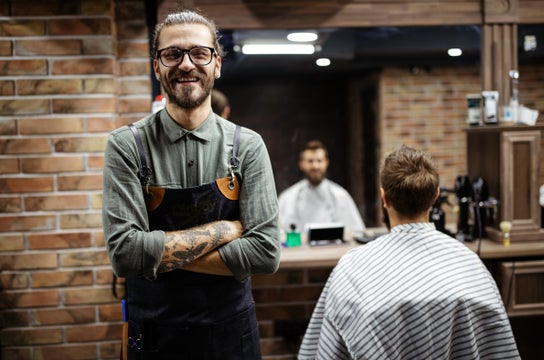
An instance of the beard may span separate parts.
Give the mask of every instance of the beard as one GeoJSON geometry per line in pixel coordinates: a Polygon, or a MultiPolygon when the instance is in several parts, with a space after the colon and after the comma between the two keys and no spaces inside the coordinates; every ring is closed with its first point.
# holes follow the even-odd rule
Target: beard
{"type": "Polygon", "coordinates": [[[161,74],[161,80],[162,88],[168,97],[169,101],[181,108],[186,109],[194,109],[203,104],[206,99],[210,94],[214,84],[213,77],[208,77],[207,74],[201,73],[194,71],[187,73],[180,71],[175,71],[163,77],[161,74]],[[177,90],[176,84],[178,79],[185,76],[193,77],[200,80],[202,84],[202,90],[195,86],[183,86],[181,91],[177,90]]]}
{"type": "Polygon", "coordinates": [[[325,177],[325,172],[320,171],[316,171],[314,172],[307,172],[306,175],[307,180],[311,183],[314,187],[319,185],[323,180],[325,177]]]}

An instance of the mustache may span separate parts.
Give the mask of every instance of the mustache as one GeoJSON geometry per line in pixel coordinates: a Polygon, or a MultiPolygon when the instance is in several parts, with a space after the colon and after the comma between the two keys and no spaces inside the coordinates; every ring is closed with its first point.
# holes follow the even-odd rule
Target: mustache
{"type": "Polygon", "coordinates": [[[176,80],[180,78],[187,77],[192,77],[196,78],[200,80],[203,80],[205,76],[201,73],[195,70],[188,71],[185,71],[177,69],[169,74],[168,77],[169,80],[176,80]]]}

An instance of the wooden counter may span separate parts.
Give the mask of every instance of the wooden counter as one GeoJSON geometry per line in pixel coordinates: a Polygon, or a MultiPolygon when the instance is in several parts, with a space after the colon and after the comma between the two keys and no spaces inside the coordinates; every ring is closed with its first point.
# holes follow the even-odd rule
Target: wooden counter
{"type": "MultiPolygon", "coordinates": [[[[340,245],[332,245],[314,246],[304,245],[296,247],[283,248],[281,257],[280,266],[281,269],[298,269],[309,268],[334,267],[342,255],[343,255],[350,249],[363,245],[353,241],[340,245]]],[[[508,260],[515,259],[520,260],[540,257],[544,259],[544,242],[523,242],[513,243],[509,246],[505,246],[500,243],[486,239],[482,239],[479,253],[481,260],[494,259],[501,259],[508,260]]],[[[474,252],[478,252],[478,240],[471,242],[466,242],[465,245],[474,252]]]]}

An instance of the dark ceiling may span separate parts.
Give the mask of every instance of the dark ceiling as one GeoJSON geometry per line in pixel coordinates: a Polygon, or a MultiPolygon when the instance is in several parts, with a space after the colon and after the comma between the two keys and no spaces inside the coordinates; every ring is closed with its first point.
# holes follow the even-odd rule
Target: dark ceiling
{"type": "MultiPolygon", "coordinates": [[[[479,64],[480,50],[480,28],[476,26],[441,26],[439,27],[392,27],[325,29],[318,30],[319,38],[316,44],[320,46],[322,50],[310,55],[245,55],[235,48],[249,39],[285,39],[288,30],[235,30],[222,32],[222,42],[228,53],[223,62],[222,76],[226,78],[264,74],[293,74],[314,73],[318,71],[331,73],[359,71],[363,72],[385,66],[397,66],[424,67],[440,65],[456,65],[479,64]],[[315,60],[320,57],[327,57],[331,59],[331,65],[326,68],[320,68],[315,65],[315,60]],[[463,49],[463,55],[454,58],[447,55],[447,48],[456,47],[463,49]]],[[[544,60],[544,25],[520,25],[518,29],[519,59],[520,63],[544,60]],[[539,46],[534,50],[524,51],[524,40],[526,35],[534,36],[539,46]]]]}

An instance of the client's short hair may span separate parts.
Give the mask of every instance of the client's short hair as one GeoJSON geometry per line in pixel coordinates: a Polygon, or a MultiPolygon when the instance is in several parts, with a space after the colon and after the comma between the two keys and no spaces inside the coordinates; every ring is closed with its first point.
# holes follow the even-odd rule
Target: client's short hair
{"type": "Polygon", "coordinates": [[[404,145],[399,149],[394,151],[386,157],[382,167],[380,181],[386,197],[395,210],[404,215],[413,215],[418,214],[429,209],[435,201],[439,184],[439,177],[438,172],[430,156],[423,152],[408,146],[404,145]]]}

